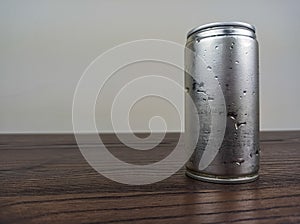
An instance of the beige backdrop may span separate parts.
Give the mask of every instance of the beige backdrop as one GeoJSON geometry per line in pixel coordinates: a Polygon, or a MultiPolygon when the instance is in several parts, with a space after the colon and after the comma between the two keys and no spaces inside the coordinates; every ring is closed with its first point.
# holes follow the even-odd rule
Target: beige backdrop
{"type": "MultiPolygon", "coordinates": [[[[219,21],[244,21],[256,25],[260,45],[261,117],[261,130],[300,129],[300,93],[300,77],[299,70],[300,48],[299,1],[234,1],[230,0],[224,1],[142,1],[138,0],[108,1],[35,1],[31,0],[23,1],[1,0],[0,8],[0,132],[68,132],[72,131],[71,111],[73,94],[77,83],[84,70],[93,59],[105,51],[121,43],[138,39],[152,38],[169,40],[184,44],[187,31],[194,27],[205,23],[219,21]]],[[[179,131],[180,127],[176,113],[168,110],[165,103],[159,100],[148,99],[143,102],[132,111],[132,127],[137,131],[148,130],[149,115],[154,115],[159,112],[168,116],[168,131],[179,131]]],[[[97,120],[105,131],[112,131],[109,121],[109,113],[97,114],[97,120]]],[[[160,130],[161,124],[156,126],[153,122],[154,130],[160,130]]],[[[105,103],[100,106],[105,108],[105,103]]]]}

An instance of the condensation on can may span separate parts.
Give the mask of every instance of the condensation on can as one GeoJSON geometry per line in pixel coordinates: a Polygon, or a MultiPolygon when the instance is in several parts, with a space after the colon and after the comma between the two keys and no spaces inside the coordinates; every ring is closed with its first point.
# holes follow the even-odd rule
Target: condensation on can
{"type": "MultiPolygon", "coordinates": [[[[260,152],[259,145],[259,87],[258,54],[258,44],[256,39],[255,28],[247,23],[235,22],[221,23],[212,23],[195,28],[188,33],[186,47],[195,54],[186,54],[185,59],[185,66],[189,71],[192,76],[186,74],[185,79],[186,91],[193,100],[197,108],[200,124],[200,131],[198,141],[191,157],[186,165],[186,172],[187,176],[200,180],[219,183],[243,183],[255,180],[258,176],[260,152]],[[219,116],[225,117],[224,137],[213,160],[205,168],[201,167],[200,162],[206,149],[208,142],[209,136],[214,136],[212,125],[212,118],[218,120],[219,116]],[[218,99],[224,99],[225,105],[225,110],[219,108],[217,103],[218,99]],[[213,82],[217,82],[221,91],[214,91],[213,82]],[[215,100],[215,104],[209,103],[215,100]]],[[[188,135],[193,123],[187,116],[186,121],[186,134],[188,135]]]]}

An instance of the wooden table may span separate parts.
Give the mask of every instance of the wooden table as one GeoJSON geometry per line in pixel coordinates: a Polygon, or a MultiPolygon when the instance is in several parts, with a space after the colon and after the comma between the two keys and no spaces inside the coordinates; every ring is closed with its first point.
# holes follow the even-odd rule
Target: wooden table
{"type": "MultiPolygon", "coordinates": [[[[255,182],[246,184],[232,185],[216,184],[200,182],[186,177],[183,168],[168,179],[154,184],[143,186],[133,186],[117,183],[105,178],[92,169],[86,162],[78,149],[73,135],[69,134],[22,134],[18,135],[12,134],[0,135],[0,223],[137,223],[260,223],[300,223],[300,131],[290,132],[262,132],[261,137],[261,149],[262,153],[260,178],[255,182]]],[[[174,147],[178,134],[168,134],[163,142],[158,146],[159,150],[150,151],[145,157],[137,153],[134,158],[126,153],[118,155],[131,162],[156,160],[152,155],[165,156],[167,151],[174,147]]],[[[117,156],[120,149],[127,150],[113,135],[103,135],[104,141],[117,156]]]]}

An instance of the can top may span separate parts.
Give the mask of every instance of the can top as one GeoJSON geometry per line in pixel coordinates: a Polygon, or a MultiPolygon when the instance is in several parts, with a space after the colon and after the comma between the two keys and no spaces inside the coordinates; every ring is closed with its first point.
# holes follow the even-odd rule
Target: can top
{"type": "Polygon", "coordinates": [[[216,23],[211,23],[199,26],[189,31],[187,35],[187,38],[193,34],[197,32],[200,32],[217,28],[221,27],[225,27],[240,28],[247,29],[255,33],[255,28],[254,26],[247,23],[241,22],[214,22],[216,23]]]}

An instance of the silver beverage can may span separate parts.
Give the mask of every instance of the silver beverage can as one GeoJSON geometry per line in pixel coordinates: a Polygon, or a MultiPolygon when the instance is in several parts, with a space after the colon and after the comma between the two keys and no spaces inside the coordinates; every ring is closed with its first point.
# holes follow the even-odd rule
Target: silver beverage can
{"type": "MultiPolygon", "coordinates": [[[[198,180],[220,183],[243,183],[252,181],[258,178],[260,152],[259,147],[259,82],[258,59],[258,43],[256,39],[255,28],[250,24],[239,22],[221,22],[204,25],[191,30],[187,36],[185,59],[186,74],[185,79],[186,92],[192,99],[197,109],[200,125],[197,143],[192,155],[186,165],[186,175],[198,180]]],[[[189,118],[189,106],[186,106],[186,135],[193,134],[195,122],[189,118]]]]}

